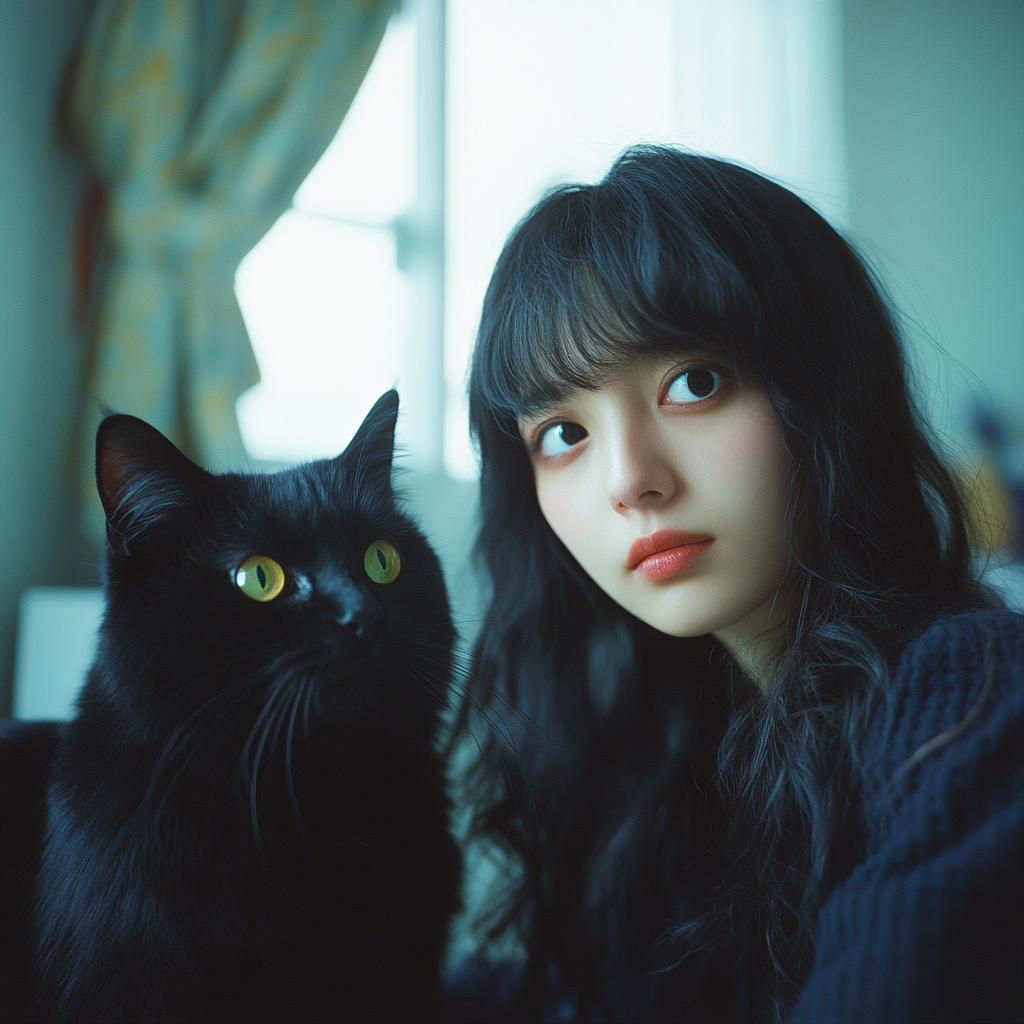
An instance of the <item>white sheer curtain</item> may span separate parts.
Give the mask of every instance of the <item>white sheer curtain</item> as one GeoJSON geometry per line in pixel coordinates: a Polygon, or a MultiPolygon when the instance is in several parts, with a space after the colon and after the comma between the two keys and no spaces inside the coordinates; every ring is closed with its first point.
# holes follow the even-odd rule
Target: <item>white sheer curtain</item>
{"type": "Polygon", "coordinates": [[[694,149],[736,159],[791,186],[837,225],[846,223],[847,191],[842,86],[841,6],[839,0],[673,0],[672,13],[674,115],[685,143],[694,149]]]}

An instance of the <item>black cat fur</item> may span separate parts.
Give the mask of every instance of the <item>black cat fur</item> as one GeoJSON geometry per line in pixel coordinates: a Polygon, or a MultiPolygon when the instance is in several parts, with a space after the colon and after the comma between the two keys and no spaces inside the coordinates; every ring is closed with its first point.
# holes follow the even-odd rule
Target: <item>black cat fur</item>
{"type": "Polygon", "coordinates": [[[448,829],[449,804],[435,740],[450,672],[454,632],[439,562],[420,532],[396,505],[390,479],[398,396],[392,391],[379,400],[342,456],[272,475],[211,475],[193,464],[154,428],[130,416],[105,418],[97,435],[97,480],[107,519],[106,604],[97,657],[70,723],[5,722],[0,733],[2,785],[3,1018],[64,1021],[425,1021],[439,1016],[439,972],[449,923],[458,903],[460,859],[448,829]],[[286,569],[290,583],[275,601],[258,604],[235,587],[235,569],[251,554],[270,555],[286,569]],[[390,540],[401,553],[401,575],[387,586],[371,582],[362,566],[368,544],[390,540]]]}

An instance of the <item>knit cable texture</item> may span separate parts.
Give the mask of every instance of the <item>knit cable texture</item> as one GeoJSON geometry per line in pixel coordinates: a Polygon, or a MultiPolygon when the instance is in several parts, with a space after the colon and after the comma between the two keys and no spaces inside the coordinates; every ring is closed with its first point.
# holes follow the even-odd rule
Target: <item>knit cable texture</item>
{"type": "Polygon", "coordinates": [[[790,1024],[855,1024],[1024,1021],[1024,616],[1004,611],[982,611],[940,619],[904,651],[885,704],[870,731],[864,753],[865,772],[861,808],[866,840],[865,857],[829,897],[818,916],[816,957],[805,986],[789,1017],[790,1024]]]}

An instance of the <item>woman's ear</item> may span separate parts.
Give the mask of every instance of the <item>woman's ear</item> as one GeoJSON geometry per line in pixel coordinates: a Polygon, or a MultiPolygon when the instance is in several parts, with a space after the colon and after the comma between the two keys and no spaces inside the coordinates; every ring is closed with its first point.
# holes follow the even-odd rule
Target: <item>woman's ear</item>
{"type": "Polygon", "coordinates": [[[129,415],[115,414],[105,418],[98,427],[96,443],[96,473],[97,487],[107,522],[107,535],[112,547],[121,554],[128,555],[133,542],[177,509],[188,506],[196,484],[205,473],[157,430],[142,420],[129,415]]]}

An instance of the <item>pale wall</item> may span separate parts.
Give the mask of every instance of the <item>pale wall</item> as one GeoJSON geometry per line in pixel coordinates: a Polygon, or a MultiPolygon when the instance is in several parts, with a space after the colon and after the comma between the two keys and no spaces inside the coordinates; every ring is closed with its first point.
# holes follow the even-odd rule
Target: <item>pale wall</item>
{"type": "Polygon", "coordinates": [[[846,0],[844,29],[845,97],[851,226],[856,237],[894,281],[897,301],[921,324],[914,332],[923,370],[949,399],[937,417],[956,442],[967,426],[972,395],[989,396],[997,411],[1009,420],[1018,440],[1024,440],[1024,4],[1019,0],[846,0]]]}
{"type": "Polygon", "coordinates": [[[66,55],[85,18],[91,0],[0,0],[0,715],[9,710],[16,608],[21,589],[32,584],[73,583],[95,577],[95,570],[77,564],[70,499],[70,479],[66,465],[80,376],[82,340],[70,327],[69,238],[82,180],[82,169],[57,147],[53,130],[53,99],[66,55]]]}

